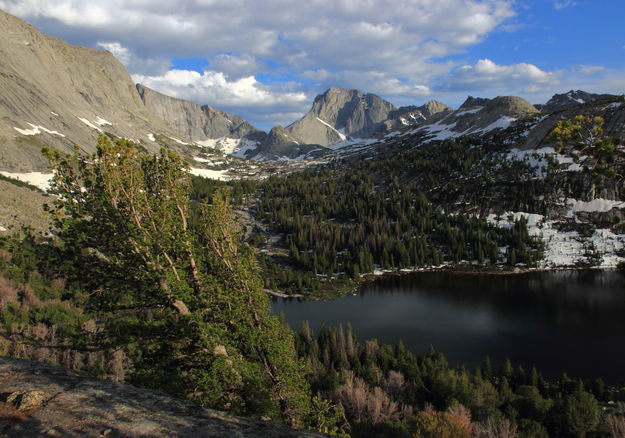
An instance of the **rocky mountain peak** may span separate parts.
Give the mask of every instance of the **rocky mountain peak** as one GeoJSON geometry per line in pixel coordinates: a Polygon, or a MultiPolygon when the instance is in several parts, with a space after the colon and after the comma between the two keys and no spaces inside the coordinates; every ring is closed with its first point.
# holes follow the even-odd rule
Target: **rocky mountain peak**
{"type": "Polygon", "coordinates": [[[533,105],[524,99],[514,96],[499,96],[488,101],[484,106],[483,111],[499,114],[499,115],[517,118],[522,118],[539,112],[539,110],[533,105]]]}
{"type": "Polygon", "coordinates": [[[571,90],[566,93],[560,94],[556,94],[544,105],[540,108],[544,112],[550,112],[559,111],[579,105],[602,99],[611,98],[616,97],[608,94],[594,94],[581,90],[571,90]]]}
{"type": "Polygon", "coordinates": [[[477,98],[472,96],[468,96],[466,100],[464,102],[458,109],[465,109],[477,107],[482,107],[486,105],[491,99],[485,98],[477,98]]]}
{"type": "Polygon", "coordinates": [[[365,94],[357,90],[350,90],[338,88],[331,88],[315,98],[311,110],[301,119],[286,128],[293,135],[306,143],[327,146],[343,141],[349,137],[358,138],[367,138],[377,131],[383,122],[389,117],[389,113],[396,110],[396,106],[373,94],[365,94]]]}
{"type": "Polygon", "coordinates": [[[428,117],[433,115],[444,111],[448,111],[452,110],[452,108],[436,100],[432,100],[418,108],[424,116],[428,117]]]}

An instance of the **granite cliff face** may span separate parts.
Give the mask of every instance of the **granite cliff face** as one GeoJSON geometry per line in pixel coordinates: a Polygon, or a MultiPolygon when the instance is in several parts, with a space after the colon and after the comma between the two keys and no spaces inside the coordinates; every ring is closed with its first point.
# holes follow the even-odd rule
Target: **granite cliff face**
{"type": "Polygon", "coordinates": [[[203,141],[209,139],[215,139],[223,137],[242,138],[249,134],[260,132],[249,123],[240,117],[211,107],[207,105],[199,105],[190,101],[174,98],[160,93],[138,83],[136,87],[146,108],[171,131],[180,136],[196,141],[203,141]]]}
{"type": "Polygon", "coordinates": [[[111,53],[68,44],[63,41],[46,35],[16,17],[0,11],[0,142],[3,146],[0,162],[0,170],[19,171],[44,170],[47,163],[40,153],[41,146],[46,145],[67,152],[72,152],[75,144],[89,152],[94,152],[97,136],[101,131],[139,141],[148,151],[157,151],[160,146],[153,140],[155,134],[168,134],[167,130],[144,106],[128,73],[123,66],[111,53]]]}
{"type": "Polygon", "coordinates": [[[31,361],[0,357],[0,435],[7,438],[54,437],[153,437],[211,437],[322,438],[328,435],[307,431],[290,429],[284,425],[239,417],[223,412],[202,408],[192,403],[171,397],[156,391],[141,389],[128,385],[88,377],[66,369],[31,361]]]}
{"type": "Polygon", "coordinates": [[[340,142],[350,137],[355,138],[368,138],[379,129],[383,122],[389,118],[389,113],[397,109],[394,105],[373,94],[365,94],[357,90],[349,90],[337,88],[330,88],[324,93],[316,97],[310,111],[301,119],[290,125],[285,129],[294,137],[300,139],[302,143],[329,146],[340,142]]]}

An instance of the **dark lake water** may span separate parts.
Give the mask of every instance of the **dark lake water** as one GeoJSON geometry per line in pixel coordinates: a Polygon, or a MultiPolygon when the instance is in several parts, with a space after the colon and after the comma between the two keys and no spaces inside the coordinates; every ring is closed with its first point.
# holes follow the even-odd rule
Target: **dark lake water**
{"type": "Polygon", "coordinates": [[[327,326],[351,323],[359,340],[376,338],[383,343],[397,343],[401,338],[411,351],[420,355],[431,345],[445,354],[450,363],[476,367],[488,354],[495,365],[509,357],[515,365],[521,363],[527,370],[533,365],[548,378],[557,378],[563,370],[573,377],[601,377],[613,383],[625,378],[625,276],[613,271],[558,271],[503,276],[456,274],[441,272],[418,273],[399,277],[387,277],[363,286],[356,296],[347,296],[333,301],[309,302],[295,300],[273,299],[272,304],[274,313],[284,313],[289,324],[296,330],[305,319],[315,331],[323,324],[327,326]]]}

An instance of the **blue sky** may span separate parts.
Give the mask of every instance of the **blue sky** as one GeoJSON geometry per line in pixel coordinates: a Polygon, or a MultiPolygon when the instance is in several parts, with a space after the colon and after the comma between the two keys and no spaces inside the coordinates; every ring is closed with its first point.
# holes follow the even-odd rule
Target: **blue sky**
{"type": "Polygon", "coordinates": [[[305,2],[286,0],[111,0],[102,3],[83,0],[0,0],[0,9],[20,17],[45,32],[73,43],[111,51],[128,69],[134,80],[164,93],[238,114],[262,129],[296,120],[309,109],[314,96],[331,87],[355,88],[380,95],[396,105],[419,105],[433,99],[458,107],[467,96],[519,95],[534,103],[544,103],[551,95],[573,89],[620,94],[625,93],[625,0],[396,0],[392,2],[371,0],[309,0],[305,2]]]}

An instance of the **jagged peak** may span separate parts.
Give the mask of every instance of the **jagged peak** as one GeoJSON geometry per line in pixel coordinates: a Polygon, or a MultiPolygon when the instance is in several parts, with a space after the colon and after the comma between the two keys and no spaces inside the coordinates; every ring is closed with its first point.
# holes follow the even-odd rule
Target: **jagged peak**
{"type": "Polygon", "coordinates": [[[458,109],[463,109],[476,107],[480,106],[484,106],[492,99],[486,98],[482,98],[478,97],[468,96],[466,100],[464,102],[458,109]]]}
{"type": "Polygon", "coordinates": [[[439,101],[435,100],[430,100],[419,108],[425,116],[429,116],[441,112],[445,111],[452,110],[452,108],[445,104],[439,101]]]}

